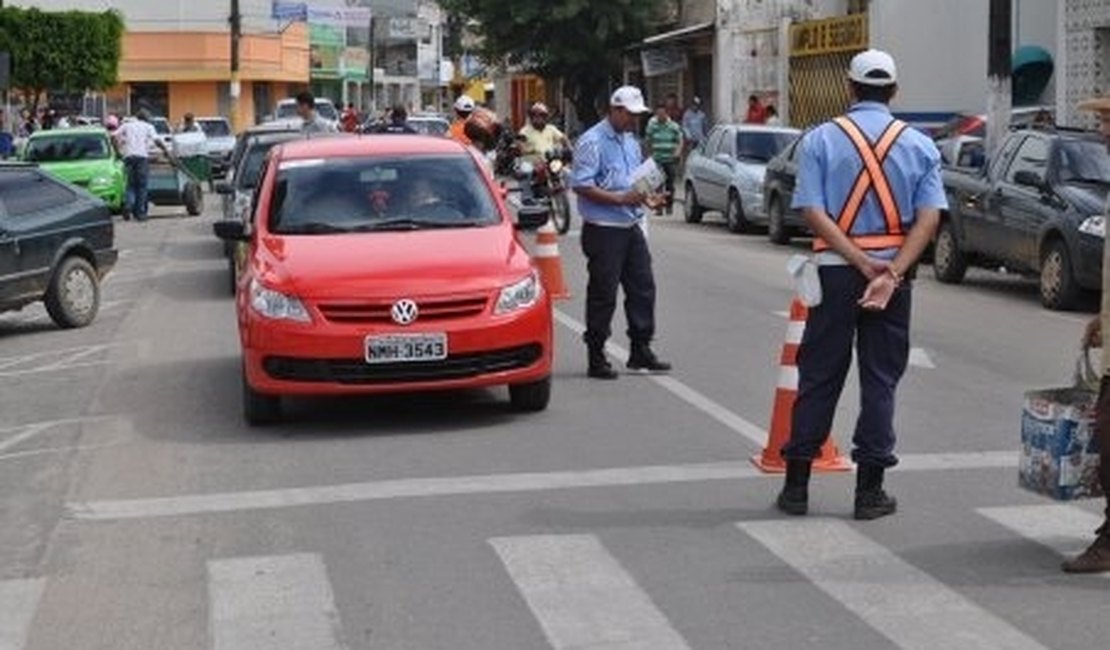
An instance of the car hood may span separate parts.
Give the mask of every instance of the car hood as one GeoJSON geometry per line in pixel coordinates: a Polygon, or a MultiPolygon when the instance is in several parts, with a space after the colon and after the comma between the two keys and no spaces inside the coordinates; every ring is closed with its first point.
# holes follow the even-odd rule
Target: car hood
{"type": "Polygon", "coordinates": [[[111,176],[114,171],[114,162],[109,159],[102,160],[80,161],[39,163],[41,168],[58,177],[70,182],[83,183],[90,181],[94,178],[102,176],[111,176]]]}
{"type": "Polygon", "coordinates": [[[267,235],[259,242],[258,271],[267,285],[311,300],[328,299],[384,299],[490,291],[523,277],[531,268],[530,258],[509,227],[494,226],[484,228],[303,236],[267,235]]]}
{"type": "Polygon", "coordinates": [[[226,137],[211,137],[207,139],[207,146],[210,151],[223,153],[232,151],[235,147],[236,143],[236,138],[231,136],[226,137]]]}
{"type": "Polygon", "coordinates": [[[1110,190],[1110,184],[1064,183],[1057,188],[1058,193],[1081,214],[1089,216],[1103,214],[1108,194],[1110,190]]]}

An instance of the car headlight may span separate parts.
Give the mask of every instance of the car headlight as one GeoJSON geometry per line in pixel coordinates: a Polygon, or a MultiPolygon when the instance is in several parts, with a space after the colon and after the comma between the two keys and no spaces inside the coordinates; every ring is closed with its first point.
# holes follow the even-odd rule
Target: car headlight
{"type": "Polygon", "coordinates": [[[1106,226],[1105,217],[1101,215],[1095,215],[1086,218],[1079,226],[1079,232],[1085,234],[1101,238],[1105,238],[1106,232],[1106,226]]]}
{"type": "Polygon", "coordinates": [[[552,174],[558,174],[564,169],[564,165],[563,161],[557,159],[551,161],[549,165],[549,169],[552,174]]]}
{"type": "Polygon", "coordinates": [[[250,286],[250,304],[257,313],[266,318],[277,320],[287,320],[305,323],[311,322],[311,317],[302,302],[296,298],[265,287],[256,279],[252,279],[250,286]]]}
{"type": "Polygon", "coordinates": [[[531,307],[537,303],[542,291],[542,286],[537,275],[534,271],[526,278],[502,289],[495,310],[495,314],[503,314],[531,307]]]}

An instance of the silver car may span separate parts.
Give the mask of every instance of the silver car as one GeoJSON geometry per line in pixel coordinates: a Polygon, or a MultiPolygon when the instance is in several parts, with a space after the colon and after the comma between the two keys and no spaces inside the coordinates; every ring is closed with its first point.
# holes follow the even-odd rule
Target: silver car
{"type": "Polygon", "coordinates": [[[715,127],[701,146],[691,152],[687,160],[684,185],[685,195],[685,218],[688,223],[699,223],[706,211],[718,211],[723,213],[730,232],[750,232],[754,222],[766,222],[763,195],[763,183],[767,163],[800,136],[801,131],[792,128],[743,124],[723,124],[715,127]]]}

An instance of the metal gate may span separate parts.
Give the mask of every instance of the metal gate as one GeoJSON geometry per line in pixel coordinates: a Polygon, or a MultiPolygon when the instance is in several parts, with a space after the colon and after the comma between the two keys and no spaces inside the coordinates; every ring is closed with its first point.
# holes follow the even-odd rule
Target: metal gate
{"type": "Polygon", "coordinates": [[[789,91],[790,121],[793,126],[805,128],[824,121],[844,112],[851,102],[847,81],[847,71],[852,57],[867,48],[869,40],[867,14],[854,14],[848,16],[796,23],[790,29],[789,91]]]}

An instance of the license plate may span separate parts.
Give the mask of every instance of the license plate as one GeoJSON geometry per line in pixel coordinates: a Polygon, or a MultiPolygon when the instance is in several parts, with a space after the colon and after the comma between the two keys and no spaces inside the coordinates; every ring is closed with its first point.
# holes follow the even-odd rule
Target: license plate
{"type": "Polygon", "coordinates": [[[404,363],[438,361],[446,359],[448,355],[447,335],[442,333],[425,334],[370,336],[365,339],[365,361],[370,364],[404,363]]]}

